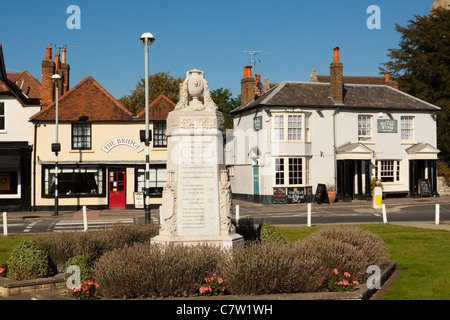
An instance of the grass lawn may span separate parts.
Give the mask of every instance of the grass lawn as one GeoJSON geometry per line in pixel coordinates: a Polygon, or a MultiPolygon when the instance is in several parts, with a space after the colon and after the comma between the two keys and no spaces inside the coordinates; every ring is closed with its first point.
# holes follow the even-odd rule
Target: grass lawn
{"type": "MultiPolygon", "coordinates": [[[[446,231],[399,226],[387,224],[372,224],[370,225],[361,225],[360,227],[376,234],[381,237],[388,247],[391,259],[397,261],[397,268],[405,271],[394,285],[383,298],[389,300],[446,300],[450,299],[450,232],[446,231]]],[[[299,228],[280,228],[280,230],[291,242],[302,238],[320,228],[318,227],[303,227],[299,228]]]]}
{"type": "MultiPolygon", "coordinates": [[[[405,271],[383,299],[396,300],[450,300],[450,232],[437,230],[398,226],[387,224],[371,224],[358,226],[379,235],[384,240],[388,247],[391,259],[397,261],[397,268],[405,271]]],[[[23,239],[31,236],[23,236],[14,235],[5,237],[0,235],[0,263],[8,260],[13,248],[23,239]]],[[[278,229],[291,241],[296,241],[319,229],[321,227],[285,227],[278,229]]]]}

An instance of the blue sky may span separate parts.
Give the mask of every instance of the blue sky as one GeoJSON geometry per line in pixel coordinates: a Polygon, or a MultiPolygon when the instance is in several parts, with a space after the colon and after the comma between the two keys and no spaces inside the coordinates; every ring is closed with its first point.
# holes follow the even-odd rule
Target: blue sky
{"type": "Polygon", "coordinates": [[[157,40],[150,48],[150,73],[168,72],[175,77],[185,77],[186,71],[196,68],[204,71],[211,89],[229,88],[236,97],[240,92],[240,83],[245,65],[249,64],[249,55],[244,54],[243,50],[263,50],[266,54],[256,57],[262,61],[256,64],[256,71],[273,83],[289,80],[294,81],[308,81],[311,70],[316,69],[318,75],[327,75],[333,56],[333,47],[340,46],[340,60],[344,65],[344,75],[363,76],[378,76],[380,63],[387,61],[387,49],[397,48],[400,36],[395,30],[395,23],[404,26],[416,15],[427,15],[434,0],[399,0],[395,1],[379,0],[280,0],[276,1],[260,0],[121,0],[98,1],[88,0],[34,0],[10,1],[2,0],[0,13],[0,43],[3,47],[7,72],[19,72],[26,69],[36,78],[41,79],[41,63],[45,56],[45,47],[50,43],[77,46],[82,48],[67,47],[67,60],[71,68],[70,87],[74,86],[86,76],[92,76],[108,91],[117,98],[129,93],[144,74],[144,47],[139,40],[142,33],[151,32],[157,40]],[[370,5],[377,5],[381,12],[381,29],[368,29],[365,22],[372,15],[365,12],[370,5]],[[71,15],[66,12],[69,5],[77,5],[81,12],[81,29],[68,29],[66,22],[71,15]]]}

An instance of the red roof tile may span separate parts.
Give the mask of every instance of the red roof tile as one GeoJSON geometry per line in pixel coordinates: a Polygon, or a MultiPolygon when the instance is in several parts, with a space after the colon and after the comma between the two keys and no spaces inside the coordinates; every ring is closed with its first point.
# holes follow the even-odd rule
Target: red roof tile
{"type": "MultiPolygon", "coordinates": [[[[156,98],[149,106],[149,121],[166,121],[168,116],[169,112],[173,111],[176,105],[173,101],[166,97],[166,96],[162,94],[156,98]]],[[[138,115],[138,120],[145,120],[145,108],[138,115]]]]}
{"type": "MultiPolygon", "coordinates": [[[[94,122],[115,121],[132,121],[134,118],[132,113],[127,109],[110,94],[95,80],[90,76],[88,76],[61,97],[59,98],[58,111],[58,115],[59,121],[80,121],[80,117],[84,121],[94,122]]],[[[30,121],[55,121],[55,101],[53,103],[30,118],[30,121]]]]}

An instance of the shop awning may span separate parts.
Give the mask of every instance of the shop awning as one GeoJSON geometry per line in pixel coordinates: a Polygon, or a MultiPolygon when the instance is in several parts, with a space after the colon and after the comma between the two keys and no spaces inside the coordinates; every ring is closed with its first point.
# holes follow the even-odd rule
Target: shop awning
{"type": "Polygon", "coordinates": [[[0,156],[0,171],[19,171],[20,169],[20,156],[0,156]]]}

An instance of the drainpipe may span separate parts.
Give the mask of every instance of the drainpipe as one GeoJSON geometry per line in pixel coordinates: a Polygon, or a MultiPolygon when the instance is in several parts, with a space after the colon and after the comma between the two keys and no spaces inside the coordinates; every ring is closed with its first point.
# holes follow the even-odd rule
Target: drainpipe
{"type": "Polygon", "coordinates": [[[36,160],[37,154],[36,156],[37,144],[37,129],[40,125],[39,123],[35,123],[34,125],[34,129],[33,156],[33,202],[33,211],[36,212],[36,160]]]}
{"type": "Polygon", "coordinates": [[[339,107],[336,107],[336,108],[333,113],[333,148],[334,166],[334,184],[336,188],[336,192],[337,190],[337,167],[336,148],[336,115],[337,115],[339,111],[339,107]]]}

